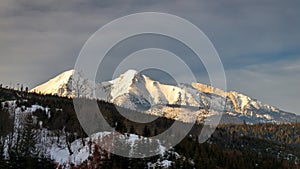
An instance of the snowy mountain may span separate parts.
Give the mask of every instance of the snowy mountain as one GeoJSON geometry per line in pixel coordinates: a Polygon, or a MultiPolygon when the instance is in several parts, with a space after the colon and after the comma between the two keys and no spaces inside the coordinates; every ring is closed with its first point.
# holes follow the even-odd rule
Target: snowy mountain
{"type": "Polygon", "coordinates": [[[94,85],[98,87],[100,85],[93,82],[85,78],[79,73],[75,73],[75,70],[69,70],[60,74],[46,82],[30,90],[30,92],[40,93],[45,94],[55,95],[63,97],[80,97],[82,96],[91,98],[94,97],[93,94],[92,86],[94,85]],[[74,90],[75,88],[79,90],[74,90]]]}
{"type": "Polygon", "coordinates": [[[71,90],[70,86],[71,82],[71,79],[75,71],[74,70],[70,70],[60,74],[52,79],[30,90],[30,92],[33,92],[47,94],[52,94],[62,96],[70,96],[71,94],[71,90]]]}
{"type": "Polygon", "coordinates": [[[160,116],[164,116],[178,120],[189,122],[192,120],[188,113],[198,114],[198,121],[202,121],[205,117],[214,115],[214,114],[224,110],[223,123],[234,122],[240,123],[244,121],[249,123],[268,122],[290,122],[295,121],[300,118],[294,114],[286,112],[240,93],[233,91],[226,92],[220,89],[203,84],[198,83],[186,84],[180,84],[177,86],[163,84],[133,70],[128,70],[117,78],[107,82],[103,82],[95,84],[95,90],[92,90],[93,82],[85,79],[79,76],[75,79],[74,74],[74,69],[63,73],[43,84],[31,90],[33,92],[38,92],[46,94],[51,94],[70,97],[79,96],[91,97],[107,101],[128,109],[137,110],[146,113],[160,116]],[[71,89],[77,88],[75,84],[80,82],[79,86],[83,86],[85,92],[77,92],[71,89]]]}

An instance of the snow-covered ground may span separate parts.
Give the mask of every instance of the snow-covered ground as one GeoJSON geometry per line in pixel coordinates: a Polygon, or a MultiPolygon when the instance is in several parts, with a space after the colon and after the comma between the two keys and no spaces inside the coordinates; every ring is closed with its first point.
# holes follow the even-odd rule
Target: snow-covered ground
{"type": "MultiPolygon", "coordinates": [[[[52,159],[60,165],[63,166],[68,167],[70,163],[77,165],[81,164],[91,156],[93,156],[94,149],[95,145],[99,145],[101,149],[101,144],[99,143],[105,144],[103,139],[109,138],[115,134],[108,132],[100,132],[95,134],[94,134],[87,138],[84,138],[85,145],[83,145],[82,140],[78,139],[71,143],[71,149],[73,153],[71,156],[70,153],[65,143],[62,142],[58,144],[54,144],[50,145],[46,153],[52,159]]],[[[129,148],[129,152],[133,154],[136,150],[136,144],[134,144],[140,142],[139,141],[147,139],[147,138],[132,134],[126,134],[118,138],[122,137],[122,139],[126,139],[126,142],[129,148]]],[[[158,145],[158,151],[162,154],[160,155],[164,155],[165,151],[165,147],[158,145]]],[[[110,144],[110,142],[106,142],[106,144],[110,144]]],[[[50,139],[47,140],[51,140],[51,137],[50,139]]]]}

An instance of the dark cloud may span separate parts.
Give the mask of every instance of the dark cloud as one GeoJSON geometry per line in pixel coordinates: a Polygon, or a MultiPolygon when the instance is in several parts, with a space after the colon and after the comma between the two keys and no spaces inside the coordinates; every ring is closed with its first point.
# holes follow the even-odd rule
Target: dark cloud
{"type": "Polygon", "coordinates": [[[152,1],[146,0],[16,0],[3,0],[0,4],[0,46],[1,56],[0,69],[1,83],[21,83],[33,87],[60,72],[73,67],[80,49],[87,39],[100,27],[112,20],[125,15],[137,12],[154,11],[171,13],[187,19],[199,27],[208,36],[215,46],[224,64],[228,78],[228,88],[246,93],[261,100],[295,112],[299,110],[297,94],[299,94],[299,72],[300,42],[300,1],[296,0],[281,1],[277,0],[249,0],[245,1],[235,0],[224,1],[220,0],[213,1],[203,0],[156,0],[152,1]]]}

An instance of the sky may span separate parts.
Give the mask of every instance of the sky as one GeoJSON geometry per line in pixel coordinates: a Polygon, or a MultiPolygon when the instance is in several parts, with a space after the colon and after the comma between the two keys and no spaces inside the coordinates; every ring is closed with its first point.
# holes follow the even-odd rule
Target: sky
{"type": "MultiPolygon", "coordinates": [[[[53,77],[63,71],[73,68],[81,48],[92,34],[107,23],[122,16],[139,12],[161,12],[173,14],[186,19],[201,29],[208,37],[214,45],[223,63],[227,80],[227,90],[235,90],[267,103],[288,111],[300,114],[300,106],[299,102],[300,88],[300,1],[296,0],[216,0],[212,1],[206,0],[83,0],[2,0],[0,4],[0,84],[7,85],[20,83],[31,88],[53,77]]],[[[203,70],[199,68],[199,76],[203,70]]]]}

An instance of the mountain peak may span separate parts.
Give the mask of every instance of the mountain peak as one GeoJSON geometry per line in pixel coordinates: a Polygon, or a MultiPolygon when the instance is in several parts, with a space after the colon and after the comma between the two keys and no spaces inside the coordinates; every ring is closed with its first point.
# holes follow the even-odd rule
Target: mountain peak
{"type": "Polygon", "coordinates": [[[57,76],[59,80],[60,79],[68,79],[74,74],[75,70],[73,69],[65,71],[57,76]]]}
{"type": "MultiPolygon", "coordinates": [[[[72,69],[61,73],[48,81],[30,90],[30,92],[33,92],[47,94],[57,94],[62,93],[62,89],[65,89],[66,87],[66,86],[69,82],[75,71],[76,70],[72,69]]],[[[65,91],[67,90],[63,90],[65,91]]]]}
{"type": "MultiPolygon", "coordinates": [[[[181,105],[186,109],[191,108],[191,110],[199,110],[199,107],[204,108],[201,111],[211,108],[211,103],[214,103],[214,111],[221,111],[225,107],[225,113],[230,120],[230,117],[239,119],[242,121],[253,123],[264,121],[269,122],[288,122],[296,120],[296,115],[282,111],[275,107],[263,103],[257,100],[240,93],[232,91],[228,92],[208,85],[197,83],[193,83],[182,86],[167,85],[151,79],[135,70],[130,69],[111,81],[99,83],[97,86],[97,98],[111,102],[119,106],[135,110],[139,110],[143,111],[148,109],[150,114],[156,113],[156,106],[158,111],[162,111],[159,106],[168,104],[175,105],[181,105]],[[224,102],[219,100],[227,100],[224,102]]],[[[74,93],[72,90],[71,80],[75,70],[69,70],[62,73],[45,83],[31,90],[31,91],[46,94],[53,94],[61,96],[74,97],[74,93]]],[[[86,84],[87,90],[87,94],[94,98],[92,85],[88,82],[86,84]]],[[[170,116],[177,117],[176,113],[172,114],[175,109],[172,109],[170,116]]],[[[163,108],[168,109],[168,105],[163,108]]]]}
{"type": "Polygon", "coordinates": [[[133,69],[131,69],[127,70],[127,71],[122,74],[124,75],[134,75],[138,74],[138,71],[133,69]]]}

